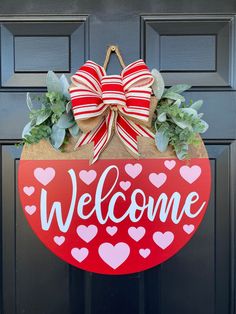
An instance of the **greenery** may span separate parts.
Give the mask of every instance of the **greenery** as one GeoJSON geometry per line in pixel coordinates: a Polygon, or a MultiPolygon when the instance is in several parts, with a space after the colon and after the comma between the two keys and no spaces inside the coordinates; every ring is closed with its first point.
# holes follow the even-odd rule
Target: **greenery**
{"type": "MultiPolygon", "coordinates": [[[[208,128],[208,124],[202,119],[203,113],[197,113],[203,104],[202,100],[186,102],[185,97],[181,94],[192,86],[185,84],[179,84],[166,89],[161,75],[155,68],[152,72],[154,79],[152,87],[154,93],[158,100],[158,104],[154,116],[153,125],[156,131],[155,138],[157,149],[161,152],[165,152],[170,144],[174,149],[178,158],[183,159],[188,157],[188,148],[190,144],[194,145],[198,145],[199,141],[197,134],[205,132],[208,128]]],[[[63,151],[63,145],[66,144],[69,136],[77,137],[80,131],[75,121],[72,113],[70,96],[68,90],[69,84],[64,74],[59,79],[54,72],[49,71],[46,78],[47,92],[39,96],[32,99],[29,93],[27,93],[27,105],[29,109],[29,117],[30,121],[24,128],[22,134],[22,144],[30,144],[37,143],[42,139],[47,139],[55,149],[63,151]],[[40,108],[36,108],[36,103],[40,103],[40,108]]]]}
{"type": "Polygon", "coordinates": [[[182,93],[192,87],[186,84],[175,85],[167,89],[164,88],[164,82],[159,72],[155,68],[152,73],[155,80],[152,87],[155,95],[159,101],[155,112],[155,116],[153,122],[156,131],[155,140],[157,148],[161,152],[166,152],[168,145],[172,145],[179,159],[184,159],[188,157],[188,148],[190,144],[195,145],[199,145],[199,139],[196,134],[205,132],[208,128],[208,124],[202,119],[203,113],[198,113],[198,111],[201,107],[204,101],[200,100],[195,102],[191,101],[187,103],[182,93]]]}
{"type": "Polygon", "coordinates": [[[80,131],[74,119],[71,108],[70,96],[68,90],[69,84],[64,74],[59,79],[53,71],[48,71],[46,81],[47,89],[46,93],[34,98],[35,103],[39,103],[41,107],[38,109],[34,108],[33,100],[28,92],[27,95],[27,105],[30,111],[29,116],[30,121],[24,128],[22,134],[22,144],[29,144],[38,143],[41,139],[45,139],[49,140],[53,147],[58,150],[63,150],[63,146],[67,141],[68,136],[72,135],[74,137],[78,136],[80,131]]]}

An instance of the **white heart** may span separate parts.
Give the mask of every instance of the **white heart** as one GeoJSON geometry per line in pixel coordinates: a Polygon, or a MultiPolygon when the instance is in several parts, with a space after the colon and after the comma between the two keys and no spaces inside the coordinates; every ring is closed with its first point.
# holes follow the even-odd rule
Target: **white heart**
{"type": "Polygon", "coordinates": [[[182,166],[180,169],[180,174],[184,180],[191,184],[197,180],[201,174],[201,168],[199,166],[195,165],[191,166],[182,166]]]}
{"type": "Polygon", "coordinates": [[[121,181],[119,185],[120,185],[121,188],[125,191],[126,191],[130,188],[131,184],[131,182],[129,181],[121,181]]]}
{"type": "Polygon", "coordinates": [[[54,240],[55,243],[59,246],[60,246],[64,243],[65,239],[65,237],[63,236],[54,236],[53,240],[54,240]]]}
{"type": "Polygon", "coordinates": [[[23,189],[24,193],[29,196],[31,196],[35,191],[35,190],[34,186],[25,186],[23,189]]]}
{"type": "Polygon", "coordinates": [[[165,160],[164,164],[167,169],[171,170],[175,167],[176,163],[176,161],[174,160],[165,160]]]}
{"type": "Polygon", "coordinates": [[[146,248],[147,249],[141,249],[140,248],[139,253],[143,258],[147,258],[150,254],[151,253],[150,249],[146,248]]]}
{"type": "Polygon", "coordinates": [[[83,247],[84,248],[74,248],[71,250],[71,254],[75,260],[76,259],[79,262],[81,263],[88,255],[89,254],[89,250],[88,249],[83,247]]]}
{"type": "Polygon", "coordinates": [[[160,174],[155,173],[151,173],[149,176],[149,180],[155,187],[159,188],[165,183],[167,179],[167,175],[164,173],[158,173],[160,174]]]}
{"type": "Polygon", "coordinates": [[[112,236],[117,232],[118,228],[115,226],[107,226],[106,229],[107,233],[112,236]]]}

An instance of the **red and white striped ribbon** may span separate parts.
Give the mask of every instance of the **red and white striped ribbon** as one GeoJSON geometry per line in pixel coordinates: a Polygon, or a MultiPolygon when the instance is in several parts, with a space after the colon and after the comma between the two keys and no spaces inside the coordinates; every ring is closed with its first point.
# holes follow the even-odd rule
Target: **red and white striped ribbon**
{"type": "Polygon", "coordinates": [[[105,148],[111,137],[114,129],[118,136],[128,150],[132,152],[134,156],[139,156],[137,142],[137,137],[140,136],[154,138],[154,134],[149,129],[142,125],[142,122],[148,121],[150,104],[151,90],[150,86],[153,82],[153,78],[146,64],[140,59],[124,68],[120,75],[107,75],[104,68],[92,61],[88,61],[70,78],[75,86],[70,89],[71,98],[73,113],[76,120],[84,120],[103,115],[104,116],[97,126],[89,132],[82,134],[76,146],[77,147],[94,142],[94,150],[93,163],[97,160],[102,150],[105,148]],[[132,118],[141,123],[139,124],[129,119],[132,118]]]}

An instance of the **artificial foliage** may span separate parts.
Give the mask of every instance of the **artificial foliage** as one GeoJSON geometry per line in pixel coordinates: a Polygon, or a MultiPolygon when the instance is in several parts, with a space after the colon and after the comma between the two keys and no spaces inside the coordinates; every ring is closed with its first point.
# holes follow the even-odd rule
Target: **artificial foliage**
{"type": "Polygon", "coordinates": [[[32,99],[29,93],[27,93],[27,105],[30,111],[29,116],[30,121],[24,128],[22,134],[22,144],[32,144],[37,143],[42,139],[47,139],[56,150],[63,150],[63,146],[67,141],[68,136],[78,137],[79,133],[79,129],[74,119],[71,106],[70,96],[68,90],[69,84],[64,74],[59,79],[53,71],[49,71],[46,78],[47,92],[32,99]],[[38,103],[40,108],[36,108],[38,103]]]}
{"type": "Polygon", "coordinates": [[[166,152],[168,145],[172,146],[178,158],[183,159],[188,158],[188,151],[189,145],[198,145],[200,140],[197,134],[205,132],[208,128],[208,124],[202,119],[203,113],[198,113],[198,111],[204,102],[202,100],[186,102],[185,97],[181,94],[185,91],[191,88],[191,86],[186,84],[181,84],[175,85],[167,89],[165,89],[163,80],[159,72],[155,68],[152,72],[155,79],[152,87],[154,93],[158,100],[153,123],[156,132],[155,136],[155,140],[157,148],[160,152],[166,152]]]}
{"type": "MultiPolygon", "coordinates": [[[[154,93],[157,98],[157,106],[155,112],[153,123],[153,127],[155,130],[155,141],[157,149],[161,152],[165,152],[170,144],[176,153],[178,159],[183,159],[188,158],[188,151],[189,145],[198,145],[199,141],[197,134],[205,132],[208,128],[208,124],[202,119],[203,113],[197,113],[203,104],[202,100],[186,102],[185,97],[181,94],[192,87],[186,84],[179,84],[166,89],[162,76],[156,69],[152,69],[152,73],[154,80],[152,87],[154,93]]],[[[47,139],[55,149],[63,151],[63,145],[67,143],[68,136],[78,137],[80,131],[74,119],[71,107],[70,96],[68,90],[69,84],[64,74],[59,79],[53,71],[49,71],[46,78],[47,92],[37,97],[32,100],[30,94],[27,92],[27,105],[30,111],[29,116],[30,121],[24,128],[22,134],[22,144],[32,144],[37,143],[42,139],[47,139]],[[34,102],[40,105],[37,109],[34,106],[34,102]]]]}

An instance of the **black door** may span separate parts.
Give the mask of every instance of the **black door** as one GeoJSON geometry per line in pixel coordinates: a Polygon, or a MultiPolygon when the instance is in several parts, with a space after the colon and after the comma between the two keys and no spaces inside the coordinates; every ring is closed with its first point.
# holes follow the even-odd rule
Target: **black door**
{"type": "MultiPolygon", "coordinates": [[[[235,0],[184,0],[180,1],[154,0],[105,1],[93,0],[30,0],[2,0],[0,4],[1,48],[0,124],[2,175],[1,210],[2,314],[8,314],[145,314],[235,314],[234,303],[234,209],[235,171],[236,152],[235,148],[236,128],[236,49],[235,21],[236,5],[235,0]],[[211,199],[207,213],[199,229],[189,244],[174,257],[160,266],[141,273],[123,276],[104,276],[81,271],[61,261],[44,247],[32,232],[25,219],[20,205],[17,190],[17,173],[20,151],[15,145],[21,137],[21,131],[28,118],[25,100],[27,91],[34,93],[44,91],[45,74],[50,69],[69,76],[89,58],[101,64],[108,44],[118,44],[127,64],[142,56],[150,67],[160,69],[167,85],[183,82],[193,86],[187,97],[204,100],[205,119],[210,123],[210,129],[205,135],[205,141],[211,161],[213,181],[211,199]]],[[[110,72],[120,71],[117,61],[114,57],[109,67],[110,72]]]]}

